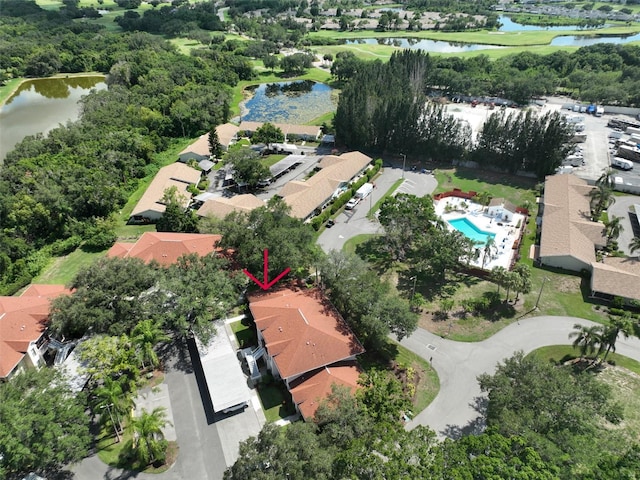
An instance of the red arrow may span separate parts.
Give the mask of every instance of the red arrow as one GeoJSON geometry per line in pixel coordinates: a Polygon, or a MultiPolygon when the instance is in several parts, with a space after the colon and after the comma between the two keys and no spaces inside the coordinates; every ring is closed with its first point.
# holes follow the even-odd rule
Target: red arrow
{"type": "Polygon", "coordinates": [[[253,275],[246,269],[243,270],[244,273],[259,286],[262,290],[267,290],[270,288],[288,273],[290,272],[290,268],[288,267],[276,277],[276,278],[269,282],[268,275],[268,249],[264,249],[264,282],[261,282],[253,275]]]}

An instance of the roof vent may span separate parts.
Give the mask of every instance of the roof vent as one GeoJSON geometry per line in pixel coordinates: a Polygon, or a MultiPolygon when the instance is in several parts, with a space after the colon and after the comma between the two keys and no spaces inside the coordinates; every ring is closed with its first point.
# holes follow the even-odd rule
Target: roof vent
{"type": "Polygon", "coordinates": [[[278,329],[281,333],[283,330],[281,326],[279,326],[278,329]]]}
{"type": "Polygon", "coordinates": [[[308,341],[307,340],[306,345],[310,345],[310,342],[308,341]]]}
{"type": "Polygon", "coordinates": [[[27,326],[23,325],[21,327],[21,331],[24,331],[26,327],[27,326]]]}

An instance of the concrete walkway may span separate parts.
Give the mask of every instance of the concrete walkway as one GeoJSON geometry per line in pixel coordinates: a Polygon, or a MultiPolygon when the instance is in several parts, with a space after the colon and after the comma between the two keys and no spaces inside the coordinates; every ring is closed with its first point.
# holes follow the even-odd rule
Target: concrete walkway
{"type": "MultiPolygon", "coordinates": [[[[440,438],[458,438],[464,435],[481,431],[484,427],[484,414],[486,407],[486,396],[481,393],[477,379],[480,374],[495,372],[497,364],[517,351],[522,349],[526,354],[542,346],[561,344],[569,345],[568,335],[573,329],[574,324],[597,325],[581,318],[541,316],[522,320],[512,324],[482,342],[470,343],[451,341],[420,328],[411,336],[403,340],[401,344],[432,363],[440,379],[440,390],[434,401],[407,424],[406,428],[411,429],[418,425],[428,426],[435,431],[440,438]]],[[[625,339],[619,338],[615,352],[640,361],[640,339],[636,338],[625,339]]]]}

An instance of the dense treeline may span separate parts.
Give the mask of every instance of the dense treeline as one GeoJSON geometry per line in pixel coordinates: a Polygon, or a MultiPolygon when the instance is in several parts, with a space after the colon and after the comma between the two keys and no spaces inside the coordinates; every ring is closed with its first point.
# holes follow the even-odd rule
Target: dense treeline
{"type": "MultiPolygon", "coordinates": [[[[514,114],[494,114],[488,120],[476,143],[472,143],[470,127],[446,113],[443,106],[429,100],[426,91],[430,89],[429,80],[434,69],[434,61],[427,54],[405,50],[394,54],[386,65],[380,62],[362,63],[354,68],[354,75],[347,83],[340,97],[334,123],[338,140],[353,148],[422,155],[441,161],[470,158],[481,164],[512,172],[521,170],[535,173],[541,179],[561,164],[568,151],[568,144],[573,132],[557,112],[538,117],[530,112],[514,114]]],[[[338,62],[338,74],[343,74],[345,65],[338,62]]]]}
{"type": "MultiPolygon", "coordinates": [[[[429,67],[424,78],[425,88],[446,95],[495,96],[508,99],[518,104],[525,104],[533,97],[554,94],[559,88],[582,100],[601,104],[640,105],[640,46],[603,44],[580,48],[574,52],[558,51],[548,55],[541,55],[525,52],[491,61],[486,55],[480,55],[466,59],[457,57],[433,57],[428,60],[429,67]]],[[[349,52],[343,52],[337,55],[332,71],[338,80],[344,81],[352,77],[367,64],[349,52]]]]}
{"type": "Polygon", "coordinates": [[[91,93],[81,101],[81,120],[55,129],[45,138],[40,135],[25,138],[6,158],[0,174],[0,293],[12,293],[39,272],[51,256],[67,253],[88,239],[104,238],[114,240],[112,216],[125,202],[139,179],[155,171],[154,155],[167,147],[172,138],[198,135],[227,120],[231,98],[231,86],[253,74],[248,58],[222,48],[203,51],[200,55],[190,57],[179,54],[169,43],[145,33],[112,34],[72,22],[56,13],[46,13],[28,7],[27,12],[35,11],[29,19],[11,18],[0,27],[0,69],[10,65],[12,75],[46,75],[62,71],[98,70],[108,74],[109,90],[91,93]]]}
{"type": "Polygon", "coordinates": [[[483,389],[489,393],[488,420],[489,428],[483,434],[463,436],[452,426],[448,435],[460,439],[437,442],[434,433],[422,426],[407,431],[399,421],[408,402],[397,380],[382,375],[374,370],[366,374],[362,380],[363,387],[353,399],[345,389],[335,387],[332,395],[321,404],[316,414],[316,422],[296,423],[283,430],[267,424],[258,436],[241,443],[239,460],[225,472],[225,479],[257,478],[264,479],[346,479],[489,479],[607,479],[612,480],[633,479],[640,466],[638,446],[628,441],[611,426],[621,421],[621,407],[613,401],[610,388],[591,373],[573,373],[569,367],[555,366],[541,360],[525,358],[519,352],[500,365],[495,375],[484,375],[479,379],[483,389]]]}

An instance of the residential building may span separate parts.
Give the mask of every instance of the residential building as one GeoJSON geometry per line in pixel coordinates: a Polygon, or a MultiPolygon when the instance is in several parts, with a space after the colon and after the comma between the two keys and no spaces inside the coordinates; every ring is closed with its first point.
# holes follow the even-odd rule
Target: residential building
{"type": "Polygon", "coordinates": [[[117,242],[107,252],[107,257],[138,258],[147,263],[154,261],[163,266],[168,266],[177,262],[178,258],[184,255],[193,254],[204,256],[219,250],[216,245],[222,239],[221,235],[209,234],[154,232],[145,232],[135,243],[117,242]]]}
{"type": "Polygon", "coordinates": [[[332,155],[326,156],[319,162],[319,171],[305,181],[294,180],[287,183],[278,194],[291,208],[291,216],[306,221],[324,209],[332,199],[340,195],[348,187],[349,183],[353,181],[367,169],[373,159],[357,151],[353,151],[337,156],[332,155]]]}
{"type": "Polygon", "coordinates": [[[49,341],[46,331],[50,313],[50,306],[51,300],[61,295],[71,293],[62,285],[44,285],[32,284],[18,297],[0,297],[0,381],[5,381],[24,370],[30,368],[38,368],[44,364],[44,357],[49,345],[49,341]]]}
{"type": "Polygon", "coordinates": [[[249,296],[249,307],[257,328],[258,344],[265,349],[265,361],[274,378],[282,379],[292,394],[296,407],[306,419],[312,416],[320,399],[330,392],[332,383],[344,384],[354,388],[359,373],[356,358],[364,349],[349,327],[334,307],[318,289],[304,289],[282,288],[278,290],[257,293],[249,296]]]}
{"type": "MultiPolygon", "coordinates": [[[[272,123],[273,125],[281,130],[285,136],[285,141],[290,134],[304,140],[317,140],[320,136],[322,132],[320,126],[300,125],[292,124],[272,123]]],[[[241,121],[239,128],[239,131],[243,132],[250,137],[256,130],[262,126],[264,122],[241,121]]]]}
{"type": "Polygon", "coordinates": [[[493,198],[490,202],[487,208],[487,214],[492,217],[495,217],[499,221],[511,222],[516,211],[516,207],[514,205],[503,198],[493,198]]]}
{"type": "Polygon", "coordinates": [[[130,217],[130,222],[139,222],[143,221],[154,222],[161,218],[166,208],[163,202],[165,191],[172,187],[176,187],[178,196],[186,210],[190,201],[191,195],[187,190],[188,186],[198,184],[201,176],[201,172],[186,165],[181,163],[175,163],[160,169],[145,192],[136,205],[133,210],[130,217]]]}
{"type": "Polygon", "coordinates": [[[237,135],[239,130],[238,126],[230,123],[226,123],[217,126],[216,131],[218,138],[220,144],[224,150],[228,150],[229,146],[233,144],[237,139],[237,135]]]}
{"type": "Polygon", "coordinates": [[[539,256],[539,261],[544,265],[555,267],[578,272],[584,269],[591,272],[591,264],[596,261],[595,252],[596,247],[603,247],[606,243],[606,239],[603,233],[603,223],[591,221],[590,193],[594,187],[588,185],[586,181],[571,174],[550,176],[546,178],[544,194],[542,202],[543,213],[542,217],[539,256]]]}
{"type": "Polygon", "coordinates": [[[248,213],[255,209],[265,205],[264,201],[251,194],[244,194],[231,197],[217,197],[208,199],[197,209],[197,214],[203,217],[208,216],[212,216],[223,220],[227,215],[233,212],[239,212],[248,213]]]}
{"type": "Polygon", "coordinates": [[[191,160],[194,160],[198,162],[202,160],[210,160],[209,136],[209,132],[202,135],[194,142],[188,146],[179,153],[179,162],[186,163],[191,160]]]}
{"type": "Polygon", "coordinates": [[[632,258],[605,257],[599,262],[596,258],[596,249],[605,246],[604,224],[600,222],[593,222],[590,217],[591,210],[589,192],[595,189],[585,181],[571,174],[547,176],[541,207],[542,214],[539,251],[537,258],[541,264],[576,272],[586,271],[591,274],[590,287],[592,296],[619,297],[629,300],[640,300],[640,260],[632,258]]]}

